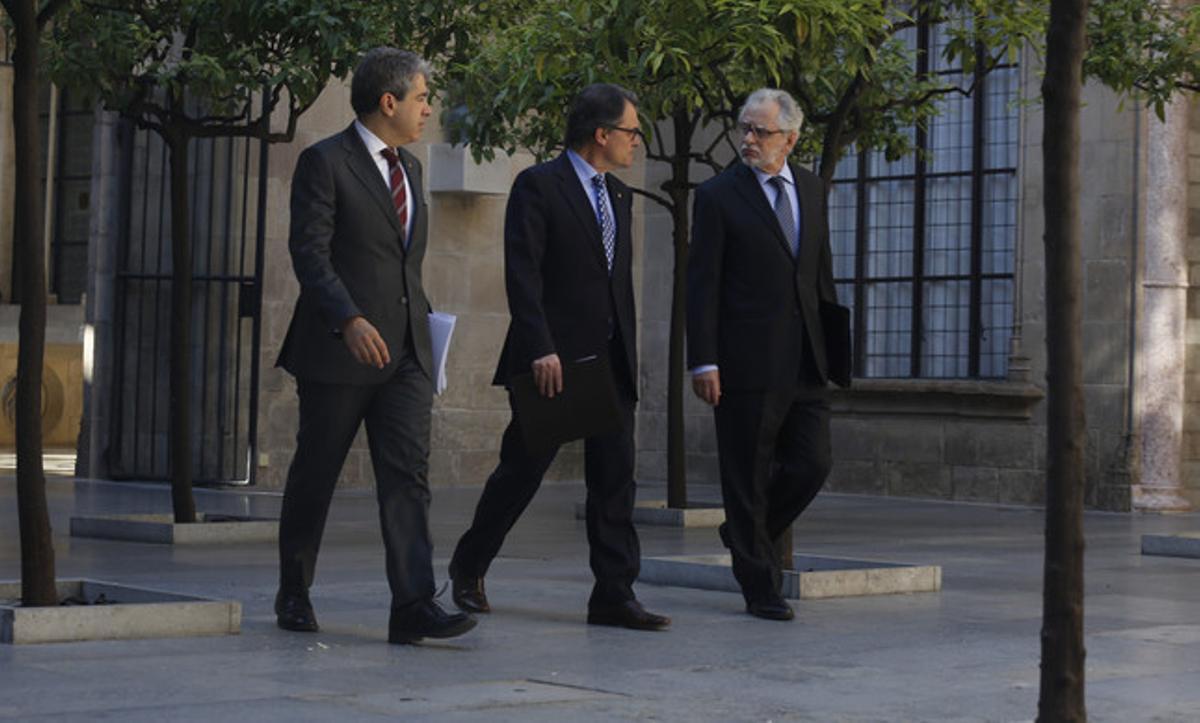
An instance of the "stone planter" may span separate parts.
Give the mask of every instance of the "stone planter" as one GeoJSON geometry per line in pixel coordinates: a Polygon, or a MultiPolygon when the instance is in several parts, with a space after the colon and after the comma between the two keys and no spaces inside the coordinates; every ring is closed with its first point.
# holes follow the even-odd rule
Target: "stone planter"
{"type": "Polygon", "coordinates": [[[86,516],[72,516],[70,522],[70,534],[75,537],[86,537],[116,540],[188,545],[274,542],[278,535],[278,520],[208,513],[198,515],[198,523],[176,524],[172,514],[145,514],[86,516]]]}
{"type": "MultiPolygon", "coordinates": [[[[651,499],[636,502],[633,512],[633,520],[635,524],[654,526],[690,528],[717,528],[725,519],[723,507],[718,503],[694,503],[685,508],[669,508],[665,500],[651,499]]],[[[585,503],[579,501],[575,508],[575,519],[585,519],[585,503]]]]}
{"type": "MultiPolygon", "coordinates": [[[[794,554],[794,570],[783,571],[782,591],[785,598],[806,599],[939,591],[941,587],[941,566],[919,566],[885,562],[858,560],[794,554]]],[[[740,592],[740,587],[733,575],[729,554],[643,557],[639,582],[719,591],[740,592]]]]}
{"type": "Polygon", "coordinates": [[[1171,535],[1146,534],[1142,536],[1142,555],[1150,555],[1193,558],[1200,559],[1200,533],[1180,533],[1171,535]]]}
{"type": "Polygon", "coordinates": [[[241,618],[241,602],[224,601],[84,579],[57,581],[58,599],[74,598],[90,602],[102,599],[102,604],[61,605],[52,607],[24,607],[20,605],[20,582],[0,582],[0,643],[18,644],[116,639],[131,639],[239,634],[241,618]]]}

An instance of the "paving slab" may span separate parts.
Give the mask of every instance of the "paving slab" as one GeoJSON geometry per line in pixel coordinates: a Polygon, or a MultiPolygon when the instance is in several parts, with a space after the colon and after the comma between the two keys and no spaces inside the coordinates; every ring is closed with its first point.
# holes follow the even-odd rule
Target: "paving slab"
{"type": "MultiPolygon", "coordinates": [[[[1030,721],[1037,715],[1044,511],[1036,508],[821,494],[793,529],[796,547],[812,557],[892,560],[942,568],[945,583],[938,594],[874,595],[794,600],[797,620],[779,623],[749,616],[739,593],[637,583],[634,591],[648,609],[672,616],[671,629],[654,633],[590,626],[584,620],[593,583],[585,525],[570,513],[584,493],[581,482],[544,484],[499,551],[485,580],[493,611],[463,638],[400,647],[385,643],[390,600],[373,490],[339,490],[332,504],[311,595],[323,630],[313,635],[278,630],[272,608],[279,570],[276,544],[156,545],[68,536],[70,516],[160,512],[171,507],[167,485],[59,480],[47,484],[59,577],[105,579],[182,594],[239,601],[243,612],[240,635],[0,646],[0,721],[385,721],[581,721],[646,720],[729,721],[1030,721]]],[[[1200,529],[1200,515],[1130,515],[1085,512],[1087,707],[1092,721],[1200,721],[1200,657],[1196,613],[1200,590],[1195,560],[1138,554],[1142,534],[1172,535],[1200,529]]],[[[430,517],[436,583],[440,589],[453,548],[471,520],[481,489],[435,486],[430,517]]],[[[638,526],[642,550],[648,558],[725,553],[714,530],[638,526]]],[[[206,511],[274,518],[281,498],[275,490],[197,490],[197,505],[206,511]]],[[[13,481],[0,476],[0,578],[19,577],[20,561],[13,481]]],[[[719,500],[719,490],[696,487],[689,498],[719,500]]],[[[665,497],[665,487],[639,484],[644,497],[665,497]]]]}
{"type": "Polygon", "coordinates": [[[1142,554],[1200,559],[1200,533],[1191,532],[1168,535],[1147,534],[1142,536],[1142,554]]]}
{"type": "MultiPolygon", "coordinates": [[[[923,592],[935,592],[941,589],[941,567],[936,565],[917,565],[820,556],[797,553],[793,556],[794,570],[783,570],[781,584],[783,596],[793,599],[810,599],[923,592]]],[[[732,573],[730,554],[643,557],[640,581],[647,583],[740,593],[740,587],[732,573]]]]}
{"type": "Polygon", "coordinates": [[[91,516],[71,516],[70,531],[72,536],[166,544],[191,545],[224,544],[258,542],[274,542],[278,536],[278,520],[199,512],[196,523],[176,523],[172,514],[139,514],[91,516]]]}

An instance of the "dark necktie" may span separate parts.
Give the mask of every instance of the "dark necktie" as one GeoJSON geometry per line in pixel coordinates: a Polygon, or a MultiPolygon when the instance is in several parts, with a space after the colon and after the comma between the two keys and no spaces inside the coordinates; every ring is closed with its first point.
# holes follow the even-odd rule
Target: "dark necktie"
{"type": "Polygon", "coordinates": [[[611,274],[613,265],[615,246],[615,225],[608,210],[605,201],[607,194],[605,179],[603,174],[596,174],[592,179],[596,194],[598,219],[608,270],[611,274]]]}
{"type": "Polygon", "coordinates": [[[385,148],[380,152],[387,159],[390,175],[391,196],[407,247],[407,235],[408,205],[403,166],[393,148],[385,148]]]}
{"type": "Polygon", "coordinates": [[[774,212],[794,257],[798,254],[799,242],[796,220],[793,214],[790,189],[784,178],[778,176],[773,176],[768,180],[777,190],[774,206],[774,212]]]}

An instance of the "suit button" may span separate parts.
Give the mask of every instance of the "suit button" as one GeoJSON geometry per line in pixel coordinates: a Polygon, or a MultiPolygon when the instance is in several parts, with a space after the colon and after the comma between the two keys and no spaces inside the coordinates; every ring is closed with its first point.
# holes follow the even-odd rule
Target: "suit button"
{"type": "Polygon", "coordinates": [[[407,296],[404,296],[400,298],[400,302],[403,306],[408,304],[408,300],[407,296]]]}

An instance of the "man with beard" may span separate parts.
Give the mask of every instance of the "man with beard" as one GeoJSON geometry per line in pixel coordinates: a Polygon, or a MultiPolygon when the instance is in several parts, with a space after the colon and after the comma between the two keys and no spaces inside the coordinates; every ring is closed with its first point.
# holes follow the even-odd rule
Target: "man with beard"
{"type": "Polygon", "coordinates": [[[831,468],[829,395],[830,357],[847,358],[847,349],[829,349],[821,318],[821,303],[836,304],[826,212],[826,187],[816,175],[788,161],[804,118],[794,99],[784,91],[762,88],[750,96],[739,113],[740,162],[699,187],[695,193],[693,231],[688,270],[688,361],[695,394],[714,408],[722,490],[726,519],[719,532],[723,542],[731,551],[733,568],[750,614],[770,620],[791,620],[795,615],[781,594],[781,573],[775,544],[816,495],[831,468]]]}

